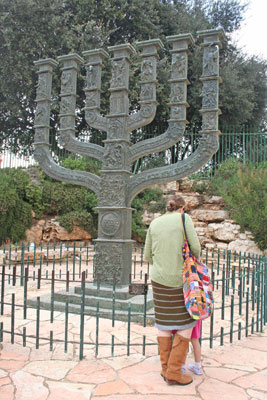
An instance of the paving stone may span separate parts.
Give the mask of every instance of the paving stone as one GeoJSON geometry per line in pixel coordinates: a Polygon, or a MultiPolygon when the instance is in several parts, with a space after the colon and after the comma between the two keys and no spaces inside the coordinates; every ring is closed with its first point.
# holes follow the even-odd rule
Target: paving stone
{"type": "Polygon", "coordinates": [[[204,358],[202,361],[202,366],[204,367],[208,366],[206,367],[217,367],[221,366],[221,364],[211,358],[204,358]]]}
{"type": "Polygon", "coordinates": [[[225,364],[224,367],[227,368],[237,370],[249,372],[255,372],[258,370],[255,368],[244,365],[227,364],[225,364]]]}
{"type": "Polygon", "coordinates": [[[16,388],[16,400],[46,400],[49,393],[48,389],[44,385],[44,378],[39,376],[35,376],[24,371],[18,371],[11,375],[12,380],[16,388]]]}
{"type": "Polygon", "coordinates": [[[127,394],[134,393],[134,389],[133,391],[126,383],[121,380],[116,380],[118,381],[109,382],[101,384],[98,385],[94,393],[95,396],[104,396],[116,394],[127,394]]]}
{"type": "Polygon", "coordinates": [[[14,389],[13,385],[6,385],[1,387],[0,388],[0,399],[3,400],[14,400],[14,389]]]}
{"type": "Polygon", "coordinates": [[[212,400],[216,399],[224,400],[228,400],[232,399],[237,400],[248,400],[248,396],[244,390],[233,385],[210,378],[206,379],[199,385],[198,390],[201,396],[202,400],[212,400]]]}
{"type": "Polygon", "coordinates": [[[106,400],[162,400],[179,400],[199,400],[199,397],[191,396],[186,396],[180,395],[178,386],[176,386],[176,393],[171,395],[161,394],[148,394],[144,396],[143,394],[133,394],[117,395],[119,394],[102,397],[104,396],[94,396],[93,395],[92,400],[96,399],[101,400],[101,399],[106,400]]]}
{"type": "MultiPolygon", "coordinates": [[[[159,393],[164,394],[173,394],[177,393],[177,385],[167,385],[163,380],[160,375],[160,363],[158,355],[157,357],[151,357],[146,359],[142,362],[133,366],[125,368],[119,371],[119,377],[139,393],[148,394],[155,394],[159,393]]],[[[187,386],[179,386],[179,394],[184,395],[196,395],[196,386],[203,380],[203,376],[195,376],[193,383],[187,386]]]]}
{"type": "Polygon", "coordinates": [[[217,361],[222,364],[229,364],[233,363],[236,365],[247,365],[254,368],[267,368],[267,358],[266,353],[258,350],[249,349],[249,352],[246,347],[236,346],[225,346],[224,349],[220,349],[220,352],[216,352],[213,358],[217,361]]]}
{"type": "Polygon", "coordinates": [[[7,371],[12,372],[19,370],[23,368],[25,364],[26,363],[22,361],[8,360],[0,360],[0,369],[3,369],[7,371]]]}
{"type": "Polygon", "coordinates": [[[31,348],[29,360],[32,361],[40,361],[51,360],[52,358],[53,353],[50,351],[50,347],[49,344],[45,344],[47,345],[40,346],[39,349],[33,348],[31,348]]]}
{"type": "Polygon", "coordinates": [[[82,361],[77,364],[69,373],[66,377],[67,380],[75,382],[90,383],[98,384],[107,382],[112,381],[116,378],[116,372],[109,366],[104,362],[100,360],[93,361],[82,361]]]}
{"type": "Polygon", "coordinates": [[[138,363],[139,363],[145,359],[145,356],[138,354],[134,354],[129,357],[124,355],[125,356],[113,357],[107,358],[103,361],[112,367],[113,369],[117,370],[134,365],[138,363]]]}
{"type": "Polygon", "coordinates": [[[8,375],[8,372],[1,369],[0,370],[0,378],[5,377],[8,375]]]}
{"type": "Polygon", "coordinates": [[[250,337],[243,340],[246,342],[240,341],[235,344],[238,346],[244,347],[244,344],[246,348],[254,349],[266,352],[266,356],[267,358],[267,342],[266,337],[260,337],[254,336],[256,337],[250,337]]]}
{"type": "Polygon", "coordinates": [[[35,375],[39,375],[48,378],[56,380],[60,380],[63,379],[68,372],[77,365],[77,362],[66,361],[52,360],[48,360],[44,361],[36,361],[30,362],[26,367],[25,365],[24,371],[31,373],[35,375]]]}
{"type": "Polygon", "coordinates": [[[216,379],[227,383],[231,382],[235,379],[242,376],[247,375],[247,372],[238,370],[230,369],[222,367],[218,368],[214,367],[205,367],[205,375],[208,377],[216,379]]]}
{"type": "Polygon", "coordinates": [[[95,385],[84,384],[76,383],[72,383],[64,381],[59,382],[51,381],[47,380],[46,383],[48,386],[50,393],[47,400],[64,400],[72,398],[75,398],[75,400],[87,400],[91,398],[92,391],[95,387],[95,385]]]}
{"type": "Polygon", "coordinates": [[[266,391],[266,399],[267,397],[267,369],[264,370],[256,373],[251,374],[248,376],[239,378],[234,380],[233,383],[234,383],[246,389],[250,388],[251,389],[256,389],[266,391]]]}
{"type": "Polygon", "coordinates": [[[253,396],[254,399],[259,400],[266,400],[267,396],[267,393],[265,392],[260,392],[255,390],[249,389],[248,388],[247,393],[250,395],[248,396],[253,396]]]}
{"type": "Polygon", "coordinates": [[[3,343],[3,348],[0,353],[0,357],[1,359],[12,360],[25,361],[29,359],[30,350],[28,348],[24,347],[20,344],[20,345],[15,344],[3,343]]]}
{"type": "Polygon", "coordinates": [[[3,386],[11,383],[11,381],[9,377],[7,376],[5,377],[0,378],[0,386],[3,386]]]}

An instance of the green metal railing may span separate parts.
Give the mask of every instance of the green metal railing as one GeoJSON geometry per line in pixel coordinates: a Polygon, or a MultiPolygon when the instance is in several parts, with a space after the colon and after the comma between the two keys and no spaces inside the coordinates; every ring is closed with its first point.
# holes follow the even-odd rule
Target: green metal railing
{"type": "MultiPolygon", "coordinates": [[[[148,308],[148,295],[143,296],[143,312],[136,311],[134,302],[129,299],[125,305],[124,317],[121,319],[120,295],[115,280],[110,290],[112,294],[110,304],[109,315],[111,327],[124,333],[124,340],[111,330],[107,331],[104,341],[103,336],[107,323],[103,323],[101,301],[88,297],[86,293],[88,283],[93,281],[93,272],[94,247],[88,243],[73,243],[56,245],[52,243],[35,246],[22,243],[22,245],[2,247],[0,253],[2,259],[0,271],[1,288],[0,303],[1,315],[4,319],[0,324],[0,341],[21,342],[23,347],[34,340],[36,350],[42,344],[48,344],[51,351],[58,345],[62,344],[62,351],[67,352],[70,346],[74,345],[79,348],[79,358],[82,359],[87,350],[94,349],[96,357],[104,349],[110,348],[110,354],[115,356],[118,352],[129,355],[133,352],[139,352],[145,356],[148,347],[152,346],[157,354],[156,340],[152,340],[147,331],[153,323],[154,316],[153,309],[148,308]],[[56,312],[59,293],[63,290],[65,295],[60,318],[56,312]],[[70,337],[69,330],[70,322],[80,328],[75,338],[70,337]],[[44,293],[49,300],[49,321],[48,321],[43,298],[44,293]],[[45,322],[50,328],[50,332],[43,334],[41,328],[45,322]],[[89,318],[88,309],[92,305],[94,309],[89,318]],[[53,330],[61,325],[60,333],[53,330]],[[72,297],[74,287],[76,296],[72,297]],[[35,305],[31,304],[35,297],[35,305]],[[136,317],[141,317],[138,323],[136,317]],[[18,318],[19,324],[15,325],[18,318]]],[[[255,332],[262,332],[267,321],[267,259],[262,256],[216,249],[203,249],[202,258],[209,267],[214,287],[215,306],[213,316],[203,323],[201,341],[203,346],[206,342],[212,349],[215,341],[221,345],[227,342],[232,342],[255,332]]],[[[146,274],[149,283],[150,266],[144,261],[143,247],[133,247],[132,282],[143,282],[146,274]]],[[[101,284],[101,276],[97,276],[96,292],[100,295],[106,287],[101,284]]]]}
{"type": "MultiPolygon", "coordinates": [[[[232,128],[223,128],[222,133],[219,137],[219,150],[205,166],[201,170],[195,172],[201,172],[203,176],[208,176],[213,175],[215,171],[220,165],[223,162],[230,158],[234,158],[240,160],[243,164],[248,163],[256,164],[267,161],[267,132],[261,132],[245,130],[238,132],[232,128]]],[[[158,166],[164,165],[169,165],[177,162],[189,157],[197,148],[201,137],[197,132],[187,131],[182,140],[180,141],[169,149],[152,156],[150,155],[136,161],[134,168],[134,173],[137,173],[141,168],[152,166],[156,158],[158,161],[158,166]]],[[[151,132],[146,134],[146,138],[157,136],[151,132]]]]}
{"type": "MultiPolygon", "coordinates": [[[[221,163],[230,158],[235,158],[240,160],[244,163],[250,162],[256,164],[267,161],[267,132],[260,132],[256,130],[245,128],[227,127],[223,127],[220,137],[220,146],[218,151],[213,157],[200,171],[205,176],[212,175],[221,163]]],[[[200,136],[197,131],[187,131],[182,140],[175,145],[168,149],[156,154],[146,156],[136,161],[132,168],[132,172],[136,173],[144,168],[171,164],[189,157],[196,149],[200,140],[200,136]]],[[[34,159],[29,155],[33,153],[33,146],[27,149],[27,155],[22,152],[17,156],[7,150],[2,150],[2,163],[0,163],[0,167],[16,167],[21,166],[26,167],[34,164],[34,159]]],[[[165,125],[155,127],[149,125],[131,133],[131,140],[134,144],[138,141],[158,136],[163,133],[166,129],[165,125]]],[[[57,136],[51,132],[49,140],[51,153],[54,160],[59,164],[66,158],[74,155],[59,145],[57,136]]],[[[103,146],[103,142],[106,138],[106,133],[92,130],[79,135],[79,140],[83,142],[93,143],[103,146]]],[[[79,157],[79,154],[74,156],[79,157]]],[[[11,146],[5,146],[10,148],[11,146]]]]}

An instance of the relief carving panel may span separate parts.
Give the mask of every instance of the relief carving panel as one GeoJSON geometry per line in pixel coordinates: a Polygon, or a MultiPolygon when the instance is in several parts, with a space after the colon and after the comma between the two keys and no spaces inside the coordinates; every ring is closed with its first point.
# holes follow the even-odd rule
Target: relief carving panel
{"type": "Polygon", "coordinates": [[[37,88],[37,100],[41,98],[49,97],[50,93],[48,85],[48,76],[45,74],[40,74],[39,76],[37,88]]]}
{"type": "Polygon", "coordinates": [[[105,146],[104,153],[103,161],[104,165],[104,168],[115,169],[119,169],[123,167],[124,161],[124,153],[123,145],[121,144],[108,144],[105,146]]]}
{"type": "Polygon", "coordinates": [[[153,80],[154,76],[153,69],[153,61],[149,59],[145,59],[142,61],[141,70],[141,80],[153,80]]]}
{"type": "Polygon", "coordinates": [[[143,84],[141,88],[141,92],[140,97],[141,100],[152,100],[154,96],[153,97],[154,89],[152,84],[143,84]]]}
{"type": "Polygon", "coordinates": [[[121,274],[123,269],[122,248],[122,244],[109,243],[103,244],[97,243],[96,245],[95,264],[96,268],[94,270],[94,280],[100,279],[100,281],[108,282],[112,284],[114,280],[119,283],[121,274]]]}
{"type": "Polygon", "coordinates": [[[182,83],[176,83],[171,85],[171,89],[170,100],[171,103],[179,102],[183,102],[186,100],[185,85],[185,84],[181,82],[182,83]]]}
{"type": "Polygon", "coordinates": [[[43,103],[39,103],[37,107],[37,108],[35,116],[35,125],[49,125],[49,107],[48,105],[43,103]]]}
{"type": "Polygon", "coordinates": [[[119,230],[121,225],[121,217],[119,213],[113,212],[106,212],[101,218],[100,222],[101,230],[105,235],[112,236],[116,234],[119,230]]]}
{"type": "Polygon", "coordinates": [[[68,97],[63,97],[61,98],[60,107],[60,113],[64,114],[71,113],[75,111],[75,105],[72,99],[68,97]]]}
{"type": "Polygon", "coordinates": [[[86,67],[86,72],[85,85],[85,89],[89,89],[96,88],[97,82],[97,66],[90,65],[86,67]]]}
{"type": "Polygon", "coordinates": [[[172,78],[174,79],[185,78],[187,70],[186,72],[186,55],[184,54],[177,54],[173,56],[172,63],[172,78]]]}
{"type": "Polygon", "coordinates": [[[61,93],[69,93],[73,91],[73,75],[72,71],[65,70],[62,72],[61,81],[61,93]]]}
{"type": "Polygon", "coordinates": [[[202,107],[205,108],[212,108],[217,107],[218,103],[218,85],[217,81],[204,81],[203,84],[203,88],[201,96],[202,96],[202,107]]]}
{"type": "Polygon", "coordinates": [[[112,61],[112,70],[111,87],[121,87],[125,85],[126,71],[126,67],[125,60],[121,60],[119,61],[112,61]]]}
{"type": "Polygon", "coordinates": [[[219,50],[218,46],[217,46],[210,45],[210,46],[205,48],[204,50],[203,65],[203,75],[206,76],[213,75],[217,75],[219,66],[218,64],[219,56],[219,50]]]}
{"type": "Polygon", "coordinates": [[[204,112],[202,116],[202,130],[206,131],[211,130],[216,130],[217,128],[217,114],[213,112],[204,112]]]}
{"type": "Polygon", "coordinates": [[[125,206],[125,196],[126,186],[124,178],[119,174],[107,174],[102,176],[101,181],[101,189],[99,195],[99,205],[104,206],[125,206]]]}

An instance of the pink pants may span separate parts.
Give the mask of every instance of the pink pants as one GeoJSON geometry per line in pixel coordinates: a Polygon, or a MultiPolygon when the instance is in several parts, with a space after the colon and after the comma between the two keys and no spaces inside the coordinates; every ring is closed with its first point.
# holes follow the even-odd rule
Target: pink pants
{"type": "MultiPolygon", "coordinates": [[[[198,339],[200,338],[201,328],[201,320],[198,320],[195,327],[194,327],[192,331],[191,338],[198,338],[198,339]]],[[[174,334],[178,331],[176,330],[172,330],[172,334],[174,334]]]]}

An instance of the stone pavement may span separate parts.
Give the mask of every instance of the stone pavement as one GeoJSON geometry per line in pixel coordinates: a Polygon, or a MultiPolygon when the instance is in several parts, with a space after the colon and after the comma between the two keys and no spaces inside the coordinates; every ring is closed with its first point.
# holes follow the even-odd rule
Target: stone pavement
{"type": "MultiPolygon", "coordinates": [[[[161,378],[159,374],[160,370],[159,356],[153,355],[143,356],[137,353],[126,356],[107,356],[95,358],[93,352],[80,361],[71,349],[66,355],[63,350],[51,352],[42,346],[37,350],[33,347],[23,347],[16,343],[12,345],[6,340],[1,344],[0,359],[0,400],[66,400],[74,396],[76,400],[102,399],[115,400],[172,400],[176,399],[187,400],[232,400],[267,400],[267,329],[262,333],[258,333],[231,344],[225,344],[222,348],[216,344],[213,349],[203,346],[203,358],[204,376],[194,376],[194,382],[187,386],[168,386],[161,378]]],[[[192,361],[192,354],[189,354],[187,362],[192,361]]]]}

